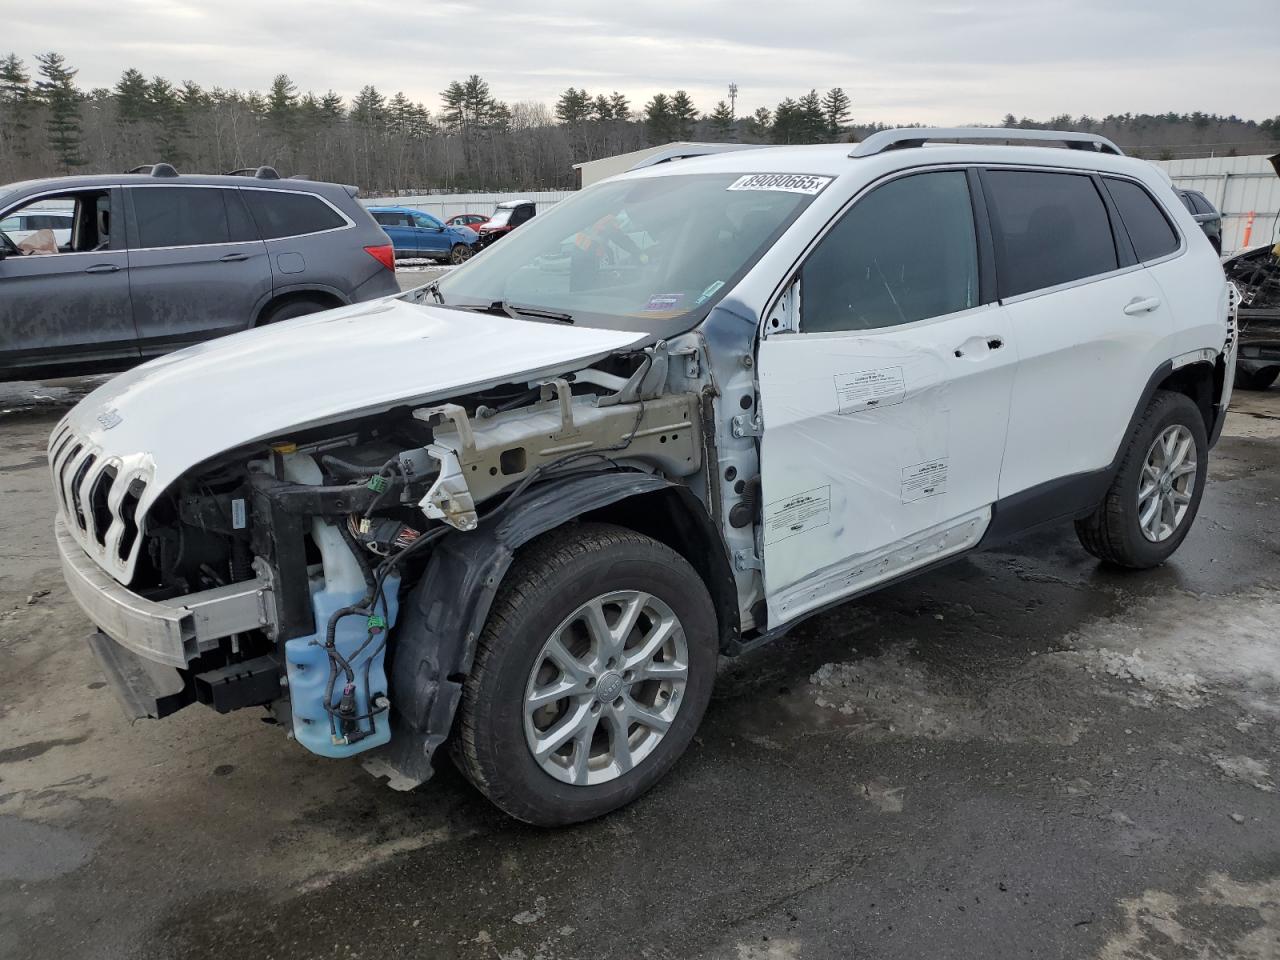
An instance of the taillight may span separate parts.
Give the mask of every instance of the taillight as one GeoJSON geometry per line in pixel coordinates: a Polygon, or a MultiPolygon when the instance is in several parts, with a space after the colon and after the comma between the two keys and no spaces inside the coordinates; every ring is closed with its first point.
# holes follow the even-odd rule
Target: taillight
{"type": "Polygon", "coordinates": [[[394,271],[395,269],[394,247],[390,244],[383,245],[365,246],[363,250],[388,269],[394,271]]]}

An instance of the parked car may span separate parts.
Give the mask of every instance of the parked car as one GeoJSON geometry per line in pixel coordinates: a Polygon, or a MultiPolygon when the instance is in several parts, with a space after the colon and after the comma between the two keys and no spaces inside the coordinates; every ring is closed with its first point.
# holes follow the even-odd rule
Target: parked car
{"type": "Polygon", "coordinates": [[[42,230],[51,230],[56,243],[60,249],[65,248],[70,244],[73,216],[71,212],[50,211],[43,209],[34,209],[29,212],[14,214],[0,221],[0,229],[15,245],[20,244],[37,231],[42,230]]]}
{"type": "Polygon", "coordinates": [[[1235,359],[1230,293],[1219,263],[1161,171],[1094,135],[1022,130],[880,131],[859,144],[769,148],[660,162],[662,154],[570,198],[483,256],[403,296],[238,335],[118,377],[82,401],[53,430],[48,452],[59,505],[57,540],[68,585],[97,627],[89,642],[132,716],[162,716],[197,700],[222,711],[265,705],[298,745],[326,758],[354,757],[405,790],[428,779],[442,744],[478,789],[515,818],[542,825],[573,823],[615,810],[655,785],[690,743],[709,701],[719,657],[755,648],[826,608],[1046,523],[1074,521],[1083,549],[1111,565],[1150,569],[1171,557],[1193,525],[1229,400],[1235,359]],[[935,139],[1018,140],[1034,145],[930,142],[935,139]]]}
{"type": "Polygon", "coordinates": [[[355,200],[355,187],[279,178],[267,167],[251,177],[180,175],[168,164],[157,164],[148,173],[64,177],[0,186],[0,221],[31,216],[42,204],[63,203],[72,211],[71,235],[56,255],[23,255],[10,236],[0,231],[0,380],[121,369],[197,341],[398,292],[391,250],[387,237],[355,200]]]}
{"type": "Polygon", "coordinates": [[[1200,191],[1178,189],[1176,193],[1183,204],[1209,240],[1215,251],[1221,255],[1222,249],[1222,218],[1220,213],[1200,191]]]}
{"type": "Polygon", "coordinates": [[[450,218],[446,221],[447,225],[455,227],[465,227],[477,233],[479,226],[489,221],[490,217],[482,214],[466,213],[468,214],[460,214],[450,218]]]}
{"type": "Polygon", "coordinates": [[[497,204],[493,215],[477,229],[479,246],[482,248],[491,244],[531,219],[536,215],[536,203],[532,201],[505,201],[497,204]]]}
{"type": "Polygon", "coordinates": [[[425,258],[460,265],[473,255],[477,241],[474,231],[464,227],[447,226],[432,215],[407,207],[389,207],[382,206],[368,208],[376,222],[380,224],[391,240],[398,258],[425,258]]]}
{"type": "MultiPolygon", "coordinates": [[[[1240,299],[1238,310],[1239,334],[1238,359],[1235,376],[1235,387],[1248,390],[1266,390],[1275,382],[1280,372],[1280,225],[1276,225],[1270,244],[1246,250],[1224,261],[1223,266],[1227,279],[1234,284],[1240,299]]],[[[1280,154],[1268,158],[1272,167],[1280,177],[1280,154]]]]}

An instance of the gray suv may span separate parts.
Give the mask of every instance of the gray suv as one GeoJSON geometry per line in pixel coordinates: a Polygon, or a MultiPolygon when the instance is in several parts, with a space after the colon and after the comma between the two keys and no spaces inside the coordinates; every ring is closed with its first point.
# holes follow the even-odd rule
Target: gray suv
{"type": "Polygon", "coordinates": [[[118,370],[193,343],[251,327],[398,292],[391,241],[356,200],[357,188],[280,177],[268,166],[227,176],[179,175],[171,165],[158,163],[129,174],[62,177],[0,186],[0,223],[26,223],[34,213],[59,214],[71,229],[26,231],[12,238],[0,228],[0,380],[118,370]]]}

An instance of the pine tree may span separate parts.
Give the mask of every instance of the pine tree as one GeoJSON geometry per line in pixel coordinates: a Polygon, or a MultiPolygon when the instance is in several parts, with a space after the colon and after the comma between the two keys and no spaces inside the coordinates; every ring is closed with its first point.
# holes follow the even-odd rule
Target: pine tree
{"type": "Polygon", "coordinates": [[[736,124],[731,107],[723,100],[719,100],[711,113],[707,117],[714,139],[724,141],[732,139],[736,124]]]}
{"type": "Polygon", "coordinates": [[[614,119],[612,103],[608,97],[603,94],[598,94],[591,103],[591,119],[597,122],[606,122],[614,119]]]}
{"type": "Polygon", "coordinates": [[[298,102],[297,87],[285,73],[275,75],[268,93],[266,111],[268,119],[281,131],[287,131],[294,123],[298,102]]]}
{"type": "Polygon", "coordinates": [[[822,102],[815,90],[811,90],[798,100],[800,131],[800,143],[818,143],[825,142],[829,139],[827,121],[823,111],[822,102]]]}
{"type": "Polygon", "coordinates": [[[474,128],[489,128],[504,129],[510,123],[510,109],[491,96],[488,83],[474,73],[464,82],[452,81],[441,95],[445,107],[443,117],[446,125],[458,131],[464,131],[474,128]]]}
{"type": "Polygon", "coordinates": [[[411,133],[413,122],[413,103],[399,90],[388,102],[387,108],[388,128],[406,137],[411,133]]]}
{"type": "Polygon", "coordinates": [[[618,91],[614,91],[610,96],[609,101],[613,120],[621,120],[625,121],[630,119],[630,105],[628,99],[618,91]]]}
{"type": "Polygon", "coordinates": [[[562,93],[555,106],[555,116],[560,123],[571,126],[583,123],[591,117],[593,107],[591,98],[586,90],[569,87],[562,93]]]}
{"type": "Polygon", "coordinates": [[[51,150],[65,172],[70,172],[72,167],[83,165],[79,93],[74,84],[74,79],[78,71],[70,68],[63,57],[55,51],[36,57],[41,79],[36,82],[37,93],[47,106],[46,133],[51,150]]]}
{"type": "Polygon", "coordinates": [[[773,120],[771,111],[765,107],[759,107],[745,122],[747,132],[754,139],[762,140],[770,138],[772,132],[773,120]]]}
{"type": "Polygon", "coordinates": [[[0,130],[0,146],[11,143],[14,155],[24,159],[30,156],[29,132],[30,128],[29,116],[35,100],[31,84],[23,62],[16,54],[10,53],[0,61],[0,130]]]}
{"type": "Polygon", "coordinates": [[[0,105],[10,106],[29,103],[34,95],[30,85],[30,77],[27,73],[23,62],[15,53],[9,53],[0,63],[0,105]]]}
{"type": "Polygon", "coordinates": [[[779,144],[799,143],[801,132],[800,110],[796,101],[788,97],[779,103],[775,109],[773,121],[770,132],[772,141],[779,144]]]}
{"type": "Polygon", "coordinates": [[[351,120],[367,127],[380,126],[385,122],[386,104],[385,99],[373,85],[363,87],[353,102],[350,114],[351,120]]]}
{"type": "Polygon", "coordinates": [[[114,87],[114,94],[117,106],[117,115],[122,123],[136,123],[150,118],[151,114],[149,100],[150,85],[143,74],[135,68],[129,68],[124,71],[114,87]]]}
{"type": "Polygon", "coordinates": [[[319,111],[323,120],[328,123],[337,123],[345,117],[345,107],[342,97],[332,90],[328,90],[319,100],[319,111]]]}
{"type": "Polygon", "coordinates": [[[650,144],[661,144],[675,139],[671,100],[664,93],[658,92],[645,107],[645,124],[650,144]]]}
{"type": "Polygon", "coordinates": [[[680,140],[688,140],[692,138],[694,126],[699,114],[687,92],[683,90],[677,90],[670,100],[671,112],[673,120],[673,139],[680,140]]]}
{"type": "Polygon", "coordinates": [[[146,99],[148,115],[157,125],[156,142],[160,159],[178,165],[188,159],[183,145],[190,135],[186,112],[182,110],[179,91],[166,79],[157,76],[148,84],[146,99]]]}
{"type": "Polygon", "coordinates": [[[828,90],[822,99],[822,110],[826,125],[826,131],[829,137],[833,139],[838,138],[851,113],[851,103],[850,99],[841,87],[833,87],[828,90]]]}

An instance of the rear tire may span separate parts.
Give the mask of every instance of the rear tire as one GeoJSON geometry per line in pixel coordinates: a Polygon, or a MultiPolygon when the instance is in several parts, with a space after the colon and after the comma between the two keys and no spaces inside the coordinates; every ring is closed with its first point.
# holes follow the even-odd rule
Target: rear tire
{"type": "Polygon", "coordinates": [[[1083,548],[1099,559],[1125,568],[1143,569],[1160,565],[1175,551],[1187,534],[1196,516],[1207,476],[1208,442],[1202,413],[1194,402],[1182,394],[1158,390],[1131,435],[1119,469],[1103,501],[1090,516],[1076,521],[1076,531],[1083,548]]]}
{"type": "Polygon", "coordinates": [[[1253,391],[1263,391],[1268,389],[1280,375],[1280,367],[1268,367],[1253,371],[1248,371],[1237,366],[1234,379],[1234,386],[1239,389],[1253,391]]]}
{"type": "Polygon", "coordinates": [[[329,309],[329,305],[310,298],[300,298],[290,300],[269,309],[262,314],[256,326],[263,326],[329,309]]]}
{"type": "Polygon", "coordinates": [[[584,522],[555,530],[522,549],[500,589],[478,643],[475,662],[465,682],[452,754],[463,774],[498,807],[517,819],[540,826],[560,826],[588,820],[618,809],[646,792],[665,775],[689,744],[709,701],[717,663],[718,635],[715,610],[702,580],[685,559],[661,543],[622,527],[584,522]]]}

